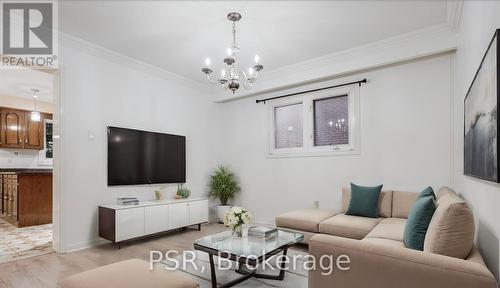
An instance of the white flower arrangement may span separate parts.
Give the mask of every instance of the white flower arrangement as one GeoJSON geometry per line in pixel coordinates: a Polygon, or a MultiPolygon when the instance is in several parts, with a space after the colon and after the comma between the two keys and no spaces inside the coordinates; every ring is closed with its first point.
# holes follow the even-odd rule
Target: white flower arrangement
{"type": "Polygon", "coordinates": [[[233,206],[224,216],[224,225],[229,227],[233,227],[238,226],[244,224],[248,224],[251,222],[252,216],[248,210],[244,208],[240,207],[233,206]]]}

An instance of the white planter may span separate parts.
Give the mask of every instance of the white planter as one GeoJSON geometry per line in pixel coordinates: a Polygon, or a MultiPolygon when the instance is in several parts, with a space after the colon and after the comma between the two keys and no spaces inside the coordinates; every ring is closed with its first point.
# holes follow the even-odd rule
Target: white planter
{"type": "Polygon", "coordinates": [[[233,206],[230,205],[221,205],[217,206],[217,220],[219,223],[223,223],[224,217],[224,216],[228,210],[233,206]]]}

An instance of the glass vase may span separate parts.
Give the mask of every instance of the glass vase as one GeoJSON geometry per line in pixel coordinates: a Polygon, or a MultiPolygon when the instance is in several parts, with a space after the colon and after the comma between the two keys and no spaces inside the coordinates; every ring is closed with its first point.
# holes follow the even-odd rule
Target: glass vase
{"type": "Polygon", "coordinates": [[[233,226],[232,231],[233,238],[234,237],[241,238],[243,234],[242,231],[243,231],[242,228],[242,224],[237,225],[233,226]]]}

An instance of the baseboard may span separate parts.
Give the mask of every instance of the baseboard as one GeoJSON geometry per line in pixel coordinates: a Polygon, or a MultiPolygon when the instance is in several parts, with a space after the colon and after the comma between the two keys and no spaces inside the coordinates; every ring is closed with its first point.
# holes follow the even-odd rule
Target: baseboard
{"type": "MultiPolygon", "coordinates": [[[[74,252],[92,247],[101,245],[109,243],[111,243],[110,241],[100,238],[92,240],[68,245],[65,247],[63,247],[62,253],[67,253],[74,252]]],[[[275,225],[274,220],[264,219],[255,219],[252,221],[252,225],[256,225],[273,226],[275,225]]],[[[214,219],[209,219],[209,223],[216,223],[218,222],[214,219]]]]}
{"type": "Polygon", "coordinates": [[[68,245],[67,246],[63,248],[63,253],[67,253],[74,252],[92,247],[110,243],[110,241],[100,238],[92,240],[68,245]]]}

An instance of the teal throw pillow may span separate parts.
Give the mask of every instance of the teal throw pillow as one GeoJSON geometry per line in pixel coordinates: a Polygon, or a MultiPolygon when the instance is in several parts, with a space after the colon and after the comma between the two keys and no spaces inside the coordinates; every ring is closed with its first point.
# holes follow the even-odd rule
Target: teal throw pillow
{"type": "Polygon", "coordinates": [[[363,216],[366,217],[376,218],[379,216],[378,205],[380,193],[382,189],[383,185],[372,187],[359,186],[351,183],[351,196],[349,205],[345,215],[363,216]]]}
{"type": "Polygon", "coordinates": [[[410,210],[406,224],[404,232],[404,236],[403,240],[406,247],[412,249],[423,251],[424,243],[427,230],[433,215],[436,209],[436,204],[435,200],[433,196],[423,196],[425,197],[420,197],[415,201],[410,210]]]}
{"type": "Polygon", "coordinates": [[[432,188],[432,187],[428,186],[430,187],[425,188],[422,192],[419,193],[418,198],[426,197],[428,196],[432,196],[435,200],[436,198],[436,196],[432,188]]]}

